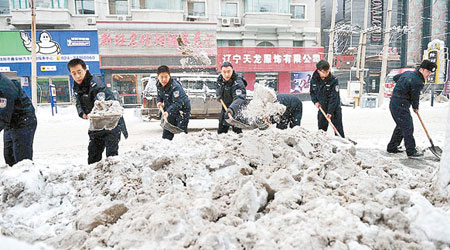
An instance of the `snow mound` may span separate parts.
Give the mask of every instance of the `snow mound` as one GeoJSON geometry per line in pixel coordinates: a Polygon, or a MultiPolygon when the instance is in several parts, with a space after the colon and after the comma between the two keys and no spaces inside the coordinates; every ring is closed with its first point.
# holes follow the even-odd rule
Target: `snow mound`
{"type": "Polygon", "coordinates": [[[249,123],[257,122],[260,120],[266,121],[272,116],[278,116],[283,114],[287,107],[277,102],[277,98],[276,94],[274,90],[264,85],[264,83],[256,83],[254,91],[253,98],[242,112],[243,117],[248,119],[249,123]]]}
{"type": "Polygon", "coordinates": [[[0,168],[0,193],[4,200],[0,207],[0,227],[2,234],[32,243],[37,242],[44,243],[58,249],[92,249],[97,248],[132,249],[339,249],[443,249],[450,245],[449,212],[442,208],[430,205],[441,198],[427,191],[429,184],[424,180],[432,175],[416,169],[400,169],[391,165],[377,166],[368,164],[358,159],[354,145],[339,137],[330,136],[321,131],[313,133],[299,127],[286,130],[271,129],[246,131],[242,134],[219,134],[204,130],[198,133],[181,134],[172,141],[162,140],[149,142],[119,157],[110,157],[97,164],[64,167],[38,166],[26,161],[17,168],[0,168]],[[411,191],[411,182],[415,188],[411,191]]]}

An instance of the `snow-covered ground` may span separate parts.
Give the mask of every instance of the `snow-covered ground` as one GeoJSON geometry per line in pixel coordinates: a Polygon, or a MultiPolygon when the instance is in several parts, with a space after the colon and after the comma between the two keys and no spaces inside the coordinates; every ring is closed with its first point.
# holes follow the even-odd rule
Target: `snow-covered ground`
{"type": "MultiPolygon", "coordinates": [[[[450,249],[450,205],[448,197],[435,189],[435,176],[440,164],[428,150],[423,160],[408,159],[405,154],[393,155],[386,153],[385,149],[395,125],[387,108],[367,109],[343,107],[343,122],[346,136],[358,142],[356,146],[334,135],[317,131],[317,111],[311,102],[303,102],[302,127],[282,131],[275,129],[246,131],[240,135],[232,134],[216,135],[217,120],[191,120],[189,127],[193,130],[187,135],[176,135],[173,141],[162,141],[159,121],[143,122],[131,108],[124,111],[130,138],[120,141],[120,156],[108,158],[97,164],[87,165],[88,121],[78,118],[74,107],[60,108],[58,114],[52,118],[50,108],[39,108],[37,129],[34,146],[34,162],[25,161],[13,167],[0,167],[0,228],[1,234],[24,241],[20,243],[11,238],[0,237],[0,249],[18,249],[27,247],[24,242],[35,244],[33,249],[43,249],[42,243],[57,249],[101,248],[134,249],[378,249],[450,249]]],[[[435,144],[443,147],[447,122],[448,103],[431,105],[421,102],[420,111],[435,144]]],[[[417,117],[413,115],[417,147],[425,148],[430,145],[417,117]]]]}

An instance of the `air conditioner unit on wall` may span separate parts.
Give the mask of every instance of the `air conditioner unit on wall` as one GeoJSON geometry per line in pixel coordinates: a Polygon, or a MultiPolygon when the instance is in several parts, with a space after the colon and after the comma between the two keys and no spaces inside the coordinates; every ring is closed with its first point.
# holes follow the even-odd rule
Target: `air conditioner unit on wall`
{"type": "Polygon", "coordinates": [[[96,23],[96,18],[94,17],[91,17],[87,18],[87,24],[90,25],[95,25],[96,23]]]}
{"type": "Polygon", "coordinates": [[[239,18],[233,18],[233,24],[237,26],[241,25],[241,19],[239,18]]]}
{"type": "Polygon", "coordinates": [[[124,15],[119,15],[121,16],[117,16],[117,20],[122,21],[126,21],[127,19],[128,18],[124,15]]]}
{"type": "Polygon", "coordinates": [[[230,18],[222,18],[221,23],[222,26],[230,26],[231,20],[230,18]]]}

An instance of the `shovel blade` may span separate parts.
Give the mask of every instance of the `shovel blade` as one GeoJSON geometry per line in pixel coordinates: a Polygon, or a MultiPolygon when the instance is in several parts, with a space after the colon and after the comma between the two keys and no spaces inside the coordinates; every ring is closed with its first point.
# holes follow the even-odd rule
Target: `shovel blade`
{"type": "Polygon", "coordinates": [[[239,121],[232,118],[230,119],[225,119],[226,122],[231,125],[235,127],[241,128],[242,129],[248,129],[252,128],[251,126],[243,123],[239,121]]]}
{"type": "Polygon", "coordinates": [[[161,121],[160,126],[164,129],[165,129],[174,134],[178,134],[185,131],[183,131],[183,130],[173,125],[168,122],[167,122],[163,119],[161,119],[161,121]]]}
{"type": "Polygon", "coordinates": [[[442,153],[443,152],[441,148],[437,146],[431,146],[433,147],[429,147],[430,151],[440,160],[442,153]]]}

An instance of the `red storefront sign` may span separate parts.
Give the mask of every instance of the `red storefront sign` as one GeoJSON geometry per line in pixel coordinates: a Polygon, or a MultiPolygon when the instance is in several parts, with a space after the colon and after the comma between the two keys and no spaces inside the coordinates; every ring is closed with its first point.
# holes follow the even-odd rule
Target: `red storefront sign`
{"type": "Polygon", "coordinates": [[[220,72],[220,65],[225,61],[228,61],[232,63],[235,70],[239,72],[293,72],[314,71],[316,63],[324,58],[324,48],[302,48],[268,47],[217,47],[217,67],[220,72]]]}

